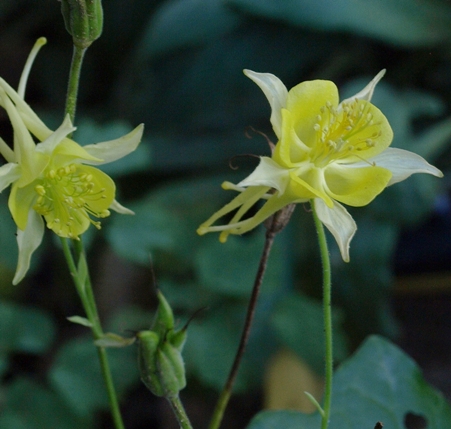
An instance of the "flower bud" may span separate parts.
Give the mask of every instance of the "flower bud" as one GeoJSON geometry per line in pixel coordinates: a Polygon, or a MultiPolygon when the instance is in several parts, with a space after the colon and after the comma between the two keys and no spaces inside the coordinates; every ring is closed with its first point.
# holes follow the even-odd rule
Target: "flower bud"
{"type": "Polygon", "coordinates": [[[157,312],[151,327],[151,330],[162,336],[166,335],[166,333],[174,329],[174,317],[172,309],[167,301],[161,292],[157,289],[157,295],[159,302],[157,312]]]}
{"type": "Polygon", "coordinates": [[[183,389],[186,385],[186,381],[184,363],[181,353],[186,339],[186,329],[174,331],[174,318],[172,310],[162,293],[158,291],[159,306],[154,321],[150,330],[138,332],[136,336],[138,340],[138,362],[142,381],[151,392],[157,396],[172,397],[177,396],[179,391],[183,389]]]}
{"type": "Polygon", "coordinates": [[[101,0],[61,0],[61,9],[67,31],[72,35],[74,45],[84,49],[88,47],[101,35],[103,26],[103,11],[101,3],[101,0]]]}

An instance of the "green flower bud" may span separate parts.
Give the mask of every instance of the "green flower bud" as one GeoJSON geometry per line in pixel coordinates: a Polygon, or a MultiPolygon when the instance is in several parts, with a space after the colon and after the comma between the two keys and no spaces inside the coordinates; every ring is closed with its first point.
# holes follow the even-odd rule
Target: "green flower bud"
{"type": "Polygon", "coordinates": [[[187,335],[187,332],[185,328],[180,330],[168,332],[167,337],[170,344],[181,352],[185,343],[187,335]]]}
{"type": "Polygon", "coordinates": [[[167,341],[160,342],[160,337],[154,331],[142,331],[137,334],[138,342],[138,357],[139,369],[142,381],[146,386],[154,395],[166,397],[176,396],[186,385],[184,362],[181,354],[181,350],[167,341]]]}
{"type": "Polygon", "coordinates": [[[139,368],[142,380],[148,389],[157,396],[170,397],[177,396],[179,391],[183,389],[186,385],[184,362],[181,354],[187,335],[186,329],[174,331],[174,318],[172,310],[162,293],[158,291],[159,306],[150,331],[149,330],[138,332],[136,336],[138,340],[138,358],[139,368]]]}
{"type": "Polygon", "coordinates": [[[67,31],[72,35],[74,45],[83,49],[88,47],[101,35],[103,26],[103,11],[101,3],[101,0],[61,0],[61,9],[67,31]]]}
{"type": "Polygon", "coordinates": [[[158,352],[157,364],[160,371],[160,381],[164,388],[166,397],[175,396],[179,394],[177,393],[186,386],[186,382],[184,362],[180,350],[178,349],[168,342],[164,342],[158,352]]]}
{"type": "Polygon", "coordinates": [[[137,334],[138,342],[138,362],[141,379],[148,389],[157,396],[165,396],[165,391],[159,379],[159,371],[157,363],[157,354],[159,342],[159,337],[155,332],[149,331],[142,331],[137,334]]]}
{"type": "Polygon", "coordinates": [[[151,327],[151,330],[156,332],[162,337],[166,335],[170,331],[174,330],[174,317],[172,309],[162,293],[158,289],[157,294],[159,304],[156,315],[151,327]]]}

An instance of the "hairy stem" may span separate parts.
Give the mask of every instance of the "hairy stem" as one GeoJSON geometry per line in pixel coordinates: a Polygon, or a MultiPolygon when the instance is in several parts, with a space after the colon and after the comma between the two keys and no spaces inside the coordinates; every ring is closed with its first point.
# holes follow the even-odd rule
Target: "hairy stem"
{"type": "MultiPolygon", "coordinates": [[[[61,240],[65,257],[78,294],[81,301],[87,317],[90,323],[93,336],[95,340],[101,339],[104,334],[100,321],[93,293],[85,256],[81,242],[77,242],[78,263],[78,267],[85,266],[83,270],[78,268],[69,245],[69,239],[62,238],[61,240]]],[[[106,349],[103,347],[97,347],[97,350],[102,374],[106,388],[115,429],[124,429],[124,425],[122,419],[116,392],[114,386],[106,349]]]]}
{"type": "Polygon", "coordinates": [[[172,397],[172,396],[167,398],[170,403],[178,422],[179,422],[180,428],[185,429],[193,429],[189,419],[186,413],[182,403],[178,395],[172,397]]]}
{"type": "Polygon", "coordinates": [[[65,114],[69,116],[72,123],[74,123],[78,93],[81,69],[85,52],[87,48],[80,48],[74,45],[73,49],[73,53],[71,65],[67,90],[66,101],[65,114]]]}
{"type": "Polygon", "coordinates": [[[327,429],[330,418],[333,374],[333,346],[332,323],[331,296],[331,273],[330,260],[324,228],[316,213],[313,202],[311,205],[315,224],[317,232],[322,263],[323,275],[323,312],[325,339],[325,387],[323,411],[321,429],[327,429]]]}

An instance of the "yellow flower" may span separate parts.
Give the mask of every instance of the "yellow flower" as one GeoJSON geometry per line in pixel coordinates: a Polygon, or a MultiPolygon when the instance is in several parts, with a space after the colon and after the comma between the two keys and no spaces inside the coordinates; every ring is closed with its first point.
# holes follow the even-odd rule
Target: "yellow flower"
{"type": "Polygon", "coordinates": [[[356,230],[356,223],[340,202],[351,206],[363,206],[368,204],[388,186],[403,180],[415,173],[426,173],[441,177],[442,173],[419,156],[411,152],[399,149],[389,148],[393,135],[390,125],[381,111],[370,102],[375,87],[386,71],[381,71],[361,92],[339,103],[338,89],[332,81],[317,80],[303,82],[288,91],[282,82],[275,75],[244,70],[244,73],[260,87],[269,101],[272,111],[270,120],[278,140],[271,157],[261,157],[259,164],[253,173],[236,185],[227,182],[223,183],[223,188],[236,190],[241,193],[199,227],[197,232],[202,235],[208,232],[220,231],[220,241],[225,242],[229,234],[242,234],[252,229],[276,212],[289,204],[312,201],[319,218],[334,236],[339,246],[343,259],[349,262],[349,244],[356,230]],[[242,220],[243,216],[261,199],[267,200],[254,216],[242,220]],[[235,214],[227,225],[212,226],[218,219],[235,210],[235,214]]]}
{"type": "Polygon", "coordinates": [[[68,137],[75,129],[68,116],[56,131],[49,130],[24,100],[25,86],[32,63],[38,51],[47,41],[41,37],[36,43],[28,59],[21,78],[18,93],[0,78],[0,104],[7,113],[14,131],[14,149],[11,148],[0,138],[0,152],[8,162],[0,168],[0,192],[12,184],[8,203],[13,218],[18,228],[17,238],[19,250],[18,264],[13,283],[17,284],[25,275],[29,267],[32,254],[41,243],[44,232],[44,217],[47,227],[61,237],[76,239],[87,230],[90,224],[100,229],[100,221],[94,219],[109,217],[109,209],[125,214],[133,214],[115,200],[115,184],[109,176],[93,166],[115,161],[136,149],[142,137],[143,125],[139,126],[130,133],[116,140],[85,146],[81,146],[68,137]]]}

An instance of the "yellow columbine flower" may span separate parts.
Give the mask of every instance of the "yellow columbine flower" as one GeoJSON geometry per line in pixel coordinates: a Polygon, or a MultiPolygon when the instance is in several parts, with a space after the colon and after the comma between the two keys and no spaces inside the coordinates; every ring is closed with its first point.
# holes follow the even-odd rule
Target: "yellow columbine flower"
{"type": "Polygon", "coordinates": [[[402,181],[414,173],[427,173],[442,178],[442,173],[419,156],[411,152],[389,147],[393,137],[391,127],[382,112],[370,102],[375,87],[386,71],[381,71],[361,92],[339,103],[338,89],[332,81],[317,80],[303,82],[288,91],[282,82],[275,75],[244,70],[244,73],[260,87],[269,101],[272,111],[270,120],[278,140],[271,157],[261,157],[259,165],[248,177],[236,185],[224,181],[223,188],[236,190],[241,193],[199,227],[197,232],[202,235],[208,232],[220,231],[220,241],[225,242],[229,234],[242,234],[252,229],[276,212],[289,204],[312,201],[319,218],[335,237],[344,260],[349,262],[349,244],[356,230],[356,223],[340,202],[352,206],[363,206],[368,204],[389,185],[402,181]],[[254,216],[242,220],[243,216],[261,199],[267,200],[254,216]],[[235,214],[227,225],[212,226],[215,221],[235,210],[235,214]]]}
{"type": "Polygon", "coordinates": [[[75,129],[67,116],[56,132],[48,129],[24,100],[25,86],[32,63],[38,51],[47,41],[41,37],[36,43],[28,59],[21,78],[18,93],[0,78],[0,104],[9,116],[14,132],[14,146],[12,150],[0,137],[0,153],[8,162],[0,168],[0,191],[12,185],[8,204],[13,218],[18,228],[17,238],[19,250],[18,264],[13,283],[17,284],[25,275],[29,267],[32,254],[41,243],[44,232],[44,218],[47,226],[61,237],[76,239],[92,224],[100,230],[100,221],[96,220],[109,216],[109,209],[125,214],[133,213],[115,201],[115,184],[109,176],[93,166],[114,161],[135,150],[141,140],[143,129],[142,124],[128,134],[118,139],[82,147],[68,137],[75,129]]]}

